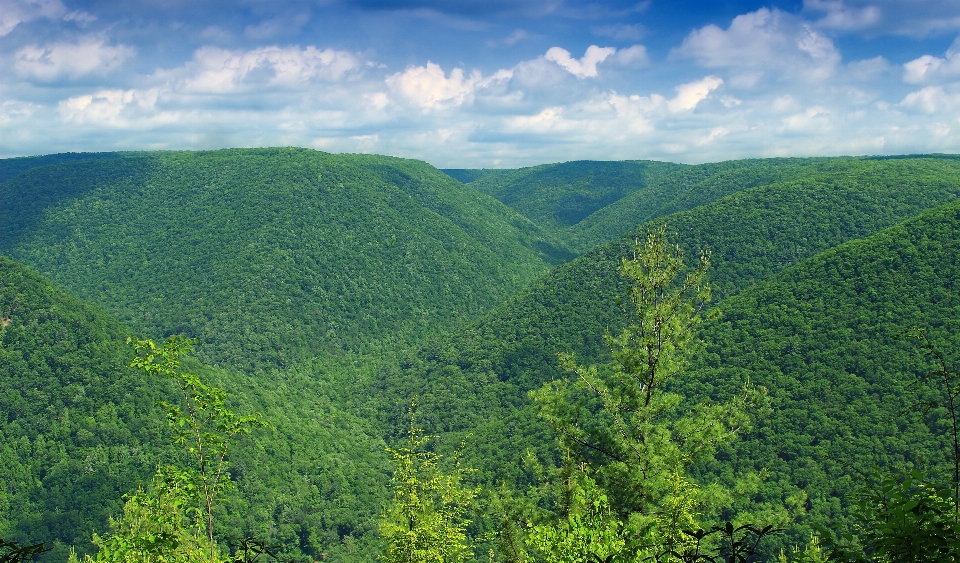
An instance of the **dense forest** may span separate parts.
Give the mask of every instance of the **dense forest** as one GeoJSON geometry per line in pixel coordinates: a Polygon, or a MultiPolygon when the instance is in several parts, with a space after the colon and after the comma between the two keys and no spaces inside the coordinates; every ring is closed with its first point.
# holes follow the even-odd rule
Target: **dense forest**
{"type": "MultiPolygon", "coordinates": [[[[198,513],[168,522],[150,537],[169,539],[184,561],[225,557],[252,539],[284,561],[399,561],[413,553],[448,561],[697,560],[696,548],[729,557],[736,544],[750,560],[799,560],[897,560],[907,537],[927,541],[916,560],[956,560],[957,496],[952,494],[957,354],[960,337],[960,161],[950,155],[743,160],[694,166],[646,161],[561,163],[514,170],[438,170],[422,162],[368,155],[335,155],[300,149],[234,149],[205,152],[82,153],[0,160],[0,421],[0,539],[49,547],[38,560],[109,559],[152,506],[199,506],[166,468],[196,465],[168,420],[190,427],[189,413],[259,413],[265,423],[232,435],[222,499],[209,509],[210,542],[197,532],[198,513]],[[644,352],[646,317],[661,310],[676,327],[662,356],[644,352]],[[178,334],[195,353],[158,352],[135,360],[149,338],[158,345],[178,334]],[[673,295],[679,309],[639,297],[636,288],[665,278],[655,295],[673,295]],[[632,391],[623,381],[639,375],[637,354],[645,354],[650,380],[632,391]],[[656,470],[625,462],[638,443],[656,470]],[[206,412],[203,407],[222,390],[226,402],[206,412]],[[164,412],[184,396],[188,409],[164,412]],[[637,388],[649,397],[635,405],[637,388]]],[[[209,484],[202,469],[181,483],[209,484]]]]}

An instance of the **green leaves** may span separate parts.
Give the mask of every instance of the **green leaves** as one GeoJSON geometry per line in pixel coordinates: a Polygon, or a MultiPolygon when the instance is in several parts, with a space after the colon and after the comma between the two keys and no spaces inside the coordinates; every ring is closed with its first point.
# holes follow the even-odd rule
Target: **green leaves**
{"type": "MultiPolygon", "coordinates": [[[[611,500],[607,516],[578,510],[576,501],[563,507],[558,521],[534,528],[535,545],[543,552],[551,542],[559,542],[558,554],[573,549],[582,557],[599,561],[700,553],[700,538],[683,532],[700,528],[698,521],[731,494],[717,483],[703,488],[687,473],[694,462],[711,459],[717,448],[729,442],[760,413],[766,410],[765,390],[747,386],[737,399],[718,405],[703,402],[684,409],[681,395],[666,391],[666,386],[683,374],[691,354],[696,351],[695,329],[701,322],[700,312],[711,295],[705,276],[711,260],[705,250],[693,270],[686,270],[679,244],[669,241],[662,223],[634,244],[632,257],[621,261],[620,272],[629,281],[627,292],[630,302],[628,326],[617,336],[605,336],[614,361],[607,366],[578,366],[571,354],[560,354],[561,365],[577,374],[577,385],[552,381],[531,395],[540,407],[541,417],[553,427],[563,449],[571,453],[564,470],[573,474],[563,482],[572,483],[574,500],[582,487],[601,491],[604,506],[611,500]],[[623,532],[617,553],[583,552],[596,536],[611,541],[612,536],[623,532]],[[586,474],[588,465],[596,469],[596,481],[586,474]]],[[[731,552],[741,552],[736,533],[754,529],[747,525],[726,529],[731,552]]]]}
{"type": "Polygon", "coordinates": [[[452,468],[446,470],[440,466],[441,456],[428,450],[426,446],[433,437],[424,435],[414,424],[411,410],[411,423],[405,444],[398,449],[387,449],[394,459],[394,473],[391,483],[393,502],[381,520],[380,535],[388,544],[382,559],[388,563],[459,563],[473,556],[472,542],[467,539],[466,530],[471,521],[464,516],[480,490],[463,485],[463,478],[469,470],[459,466],[459,456],[455,456],[452,468]]]}
{"type": "Polygon", "coordinates": [[[248,433],[254,428],[270,427],[261,414],[239,415],[225,406],[226,394],[222,389],[203,383],[197,375],[181,370],[181,358],[192,351],[193,340],[178,335],[169,337],[160,348],[151,340],[128,339],[136,354],[129,365],[149,375],[161,375],[174,381],[182,395],[183,402],[180,406],[162,402],[170,426],[174,431],[176,443],[185,446],[193,461],[193,465],[176,473],[177,478],[193,493],[194,510],[201,509],[207,532],[207,545],[210,563],[215,562],[217,549],[214,537],[214,507],[218,498],[230,484],[227,455],[230,446],[240,436],[248,433]]]}

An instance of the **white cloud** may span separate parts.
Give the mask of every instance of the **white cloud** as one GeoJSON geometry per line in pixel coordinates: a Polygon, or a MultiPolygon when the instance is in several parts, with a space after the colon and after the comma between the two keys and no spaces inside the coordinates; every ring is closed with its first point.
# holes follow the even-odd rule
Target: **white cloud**
{"type": "Polygon", "coordinates": [[[339,81],[363,68],[363,61],[352,53],[330,49],[320,50],[313,46],[302,49],[298,47],[282,47],[270,46],[243,52],[232,51],[211,47],[204,47],[197,50],[192,61],[172,74],[180,75],[180,87],[184,92],[215,94],[225,94],[264,86],[281,87],[299,89],[317,81],[334,82],[339,81]]]}
{"type": "Polygon", "coordinates": [[[440,66],[429,61],[426,66],[409,67],[404,72],[395,74],[387,78],[386,82],[389,87],[414,103],[424,108],[429,108],[460,105],[472,94],[476,85],[482,78],[480,71],[474,71],[469,77],[465,78],[463,69],[457,68],[453,69],[448,79],[440,66]]]}
{"type": "Polygon", "coordinates": [[[960,75],[960,37],[958,37],[946,52],[944,59],[930,55],[925,55],[904,64],[904,73],[903,78],[905,82],[915,84],[933,81],[939,78],[960,75]]]}
{"type": "Polygon", "coordinates": [[[960,107],[960,88],[955,86],[949,89],[939,86],[929,86],[917,91],[909,93],[901,102],[900,106],[911,109],[915,109],[928,114],[938,114],[942,112],[954,110],[960,107]]]}
{"type": "Polygon", "coordinates": [[[415,66],[407,68],[404,72],[393,74],[386,79],[386,83],[389,88],[414,104],[424,109],[439,109],[458,106],[470,99],[478,88],[485,88],[497,82],[508,80],[512,77],[514,71],[502,69],[485,79],[479,71],[474,71],[466,77],[462,68],[453,68],[448,78],[440,66],[428,61],[427,66],[415,66]]]}
{"type": "Polygon", "coordinates": [[[583,57],[578,60],[572,58],[570,52],[559,47],[553,47],[548,50],[545,57],[548,60],[556,63],[578,78],[597,77],[597,65],[618,51],[614,48],[610,47],[599,47],[595,45],[591,45],[586,51],[583,57]]]}
{"type": "Polygon", "coordinates": [[[726,30],[713,24],[694,31],[685,38],[681,46],[671,52],[672,58],[692,58],[706,68],[729,68],[752,80],[738,80],[738,84],[757,84],[758,72],[775,72],[806,80],[822,80],[832,75],[841,58],[839,52],[830,39],[818,33],[808,24],[797,17],[780,11],[763,8],[757,11],[735,17],[726,30]]]}
{"type": "Polygon", "coordinates": [[[60,0],[0,0],[0,37],[7,35],[19,24],[42,18],[54,19],[63,16],[68,11],[60,0]]]}
{"type": "Polygon", "coordinates": [[[59,103],[59,112],[65,122],[80,125],[94,125],[108,127],[117,127],[144,126],[142,119],[145,113],[154,125],[160,122],[175,123],[178,116],[155,112],[158,94],[158,89],[136,90],[109,89],[98,91],[94,94],[72,97],[59,103]]]}
{"type": "Polygon", "coordinates": [[[676,87],[677,95],[667,103],[668,107],[672,112],[681,112],[693,110],[699,103],[708,97],[711,92],[723,84],[723,80],[715,76],[709,76],[697,81],[680,85],[676,87]]]}
{"type": "Polygon", "coordinates": [[[878,24],[881,19],[881,9],[874,5],[868,5],[861,8],[851,7],[841,0],[804,0],[804,8],[813,11],[824,13],[823,17],[815,23],[820,27],[839,30],[860,30],[872,27],[878,24]]]}
{"type": "Polygon", "coordinates": [[[827,108],[819,106],[815,106],[804,111],[790,116],[784,119],[782,131],[786,133],[801,133],[817,135],[828,133],[832,128],[832,124],[829,118],[830,112],[827,108]]]}
{"type": "Polygon", "coordinates": [[[645,66],[649,64],[649,58],[646,47],[640,44],[619,50],[611,56],[609,60],[623,66],[645,66]]]}
{"type": "Polygon", "coordinates": [[[15,70],[22,76],[45,81],[66,77],[74,78],[91,74],[105,74],[116,69],[135,55],[134,48],[125,45],[109,46],[104,39],[91,36],[87,36],[80,39],[78,43],[59,43],[43,46],[30,46],[20,49],[15,56],[15,70]]]}

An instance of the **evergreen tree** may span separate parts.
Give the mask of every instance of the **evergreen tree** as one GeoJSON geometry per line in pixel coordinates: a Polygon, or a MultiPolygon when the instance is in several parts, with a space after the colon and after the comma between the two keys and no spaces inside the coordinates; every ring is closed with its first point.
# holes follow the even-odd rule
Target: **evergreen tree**
{"type": "MultiPolygon", "coordinates": [[[[628,544],[617,560],[633,561],[635,557],[650,557],[662,560],[699,550],[704,536],[701,521],[730,500],[731,490],[719,484],[700,484],[688,473],[692,464],[712,457],[717,450],[749,426],[752,416],[766,408],[766,391],[748,386],[733,400],[719,404],[705,402],[686,407],[682,397],[668,390],[672,381],[682,375],[692,353],[697,350],[696,330],[703,318],[702,312],[711,295],[706,275],[710,264],[709,252],[703,251],[695,268],[686,269],[679,243],[669,240],[663,223],[634,245],[632,257],[621,260],[620,272],[629,280],[630,322],[618,335],[607,334],[605,338],[614,361],[606,365],[581,366],[571,354],[560,354],[561,364],[578,375],[575,384],[555,380],[534,393],[542,417],[553,427],[563,447],[575,464],[592,469],[622,527],[621,538],[628,544]]],[[[750,534],[753,527],[731,528],[750,534]]],[[[578,480],[590,484],[594,478],[585,476],[578,480]]],[[[569,516],[571,504],[560,510],[569,516]]]]}
{"type": "Polygon", "coordinates": [[[467,538],[466,529],[471,521],[464,516],[480,489],[464,486],[463,479],[467,470],[455,460],[451,471],[445,473],[440,464],[441,456],[425,448],[433,436],[426,436],[421,429],[415,426],[411,407],[411,423],[405,444],[397,449],[388,449],[394,460],[394,473],[391,484],[394,493],[392,505],[382,519],[380,532],[387,545],[383,560],[388,563],[460,563],[473,556],[472,544],[467,538]]]}

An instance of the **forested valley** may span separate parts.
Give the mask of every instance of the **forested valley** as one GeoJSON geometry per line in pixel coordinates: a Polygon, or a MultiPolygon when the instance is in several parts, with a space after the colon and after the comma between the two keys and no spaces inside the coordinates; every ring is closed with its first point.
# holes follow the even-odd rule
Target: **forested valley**
{"type": "Polygon", "coordinates": [[[960,356],[960,158],[950,155],[754,159],[695,165],[647,161],[578,161],[511,170],[443,170],[409,159],[279,148],[184,152],[75,153],[0,160],[0,541],[0,558],[46,562],[397,561],[960,561],[960,356]]]}

